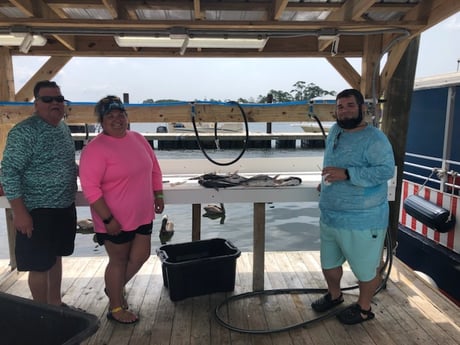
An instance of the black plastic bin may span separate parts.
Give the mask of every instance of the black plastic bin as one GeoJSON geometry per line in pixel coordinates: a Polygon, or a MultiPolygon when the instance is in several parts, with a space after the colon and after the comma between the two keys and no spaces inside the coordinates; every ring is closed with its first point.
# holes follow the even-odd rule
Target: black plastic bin
{"type": "Polygon", "coordinates": [[[68,308],[53,306],[35,302],[35,301],[0,292],[0,309],[2,313],[2,317],[0,323],[0,344],[17,345],[74,345],[79,344],[97,331],[99,327],[99,321],[96,316],[88,313],[68,308]]]}
{"type": "Polygon", "coordinates": [[[220,292],[233,291],[235,283],[236,259],[240,256],[241,252],[230,242],[224,239],[214,238],[216,239],[205,240],[176,244],[165,245],[157,249],[157,254],[162,262],[162,269],[164,286],[168,288],[171,301],[177,301],[190,297],[220,292]]]}

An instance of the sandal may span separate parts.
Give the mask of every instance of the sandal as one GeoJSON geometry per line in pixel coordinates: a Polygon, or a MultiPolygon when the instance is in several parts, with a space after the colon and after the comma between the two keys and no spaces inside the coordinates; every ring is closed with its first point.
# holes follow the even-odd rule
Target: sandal
{"type": "Polygon", "coordinates": [[[343,294],[339,294],[341,295],[335,299],[331,299],[331,295],[328,291],[328,293],[324,295],[315,301],[311,304],[312,309],[317,312],[323,312],[328,310],[344,302],[343,294]]]}
{"type": "MultiPolygon", "coordinates": [[[[121,306],[124,310],[128,310],[129,308],[129,306],[126,299],[126,293],[124,288],[123,287],[122,300],[122,306],[121,306]]],[[[105,286],[104,291],[105,295],[109,298],[107,288],[105,286]]]]}
{"type": "Polygon", "coordinates": [[[118,323],[123,324],[132,324],[138,322],[138,320],[139,320],[137,316],[126,310],[121,307],[116,307],[112,309],[107,313],[107,319],[118,322],[118,323]],[[131,320],[124,320],[116,318],[117,317],[113,316],[119,313],[128,313],[130,314],[135,318],[131,320]]]}
{"type": "Polygon", "coordinates": [[[363,310],[360,305],[356,303],[346,308],[337,315],[337,317],[341,323],[351,325],[361,323],[373,319],[376,315],[371,311],[371,307],[369,310],[363,310]]]}

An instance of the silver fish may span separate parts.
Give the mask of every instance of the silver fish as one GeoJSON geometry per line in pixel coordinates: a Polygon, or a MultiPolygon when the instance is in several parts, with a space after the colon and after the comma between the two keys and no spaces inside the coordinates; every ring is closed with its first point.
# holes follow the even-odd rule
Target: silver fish
{"type": "Polygon", "coordinates": [[[248,180],[242,181],[241,185],[251,187],[272,187],[277,186],[276,178],[280,175],[276,175],[275,177],[270,177],[269,175],[259,174],[247,179],[248,180]]]}
{"type": "Polygon", "coordinates": [[[223,188],[237,186],[243,182],[247,180],[247,178],[241,176],[235,173],[223,175],[219,175],[214,173],[208,173],[210,174],[205,174],[198,177],[199,184],[205,187],[218,189],[219,188],[223,188]]]}
{"type": "Polygon", "coordinates": [[[260,174],[253,177],[249,178],[241,183],[241,185],[252,187],[270,187],[291,186],[295,186],[301,184],[302,180],[300,178],[296,177],[279,178],[279,174],[271,178],[269,175],[260,174]]]}

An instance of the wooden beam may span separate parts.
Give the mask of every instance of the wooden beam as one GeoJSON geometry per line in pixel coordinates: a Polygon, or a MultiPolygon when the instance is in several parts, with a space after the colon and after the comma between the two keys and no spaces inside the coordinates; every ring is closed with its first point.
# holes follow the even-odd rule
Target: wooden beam
{"type": "Polygon", "coordinates": [[[102,0],[102,2],[104,6],[110,14],[114,20],[115,19],[118,18],[117,1],[115,0],[102,0]]]}
{"type": "Polygon", "coordinates": [[[446,19],[452,15],[460,10],[460,1],[456,0],[433,0],[431,11],[429,12],[429,16],[427,22],[428,26],[423,30],[425,30],[433,26],[446,19]]]}
{"type": "Polygon", "coordinates": [[[23,87],[15,96],[16,101],[29,101],[33,99],[33,88],[38,81],[43,80],[49,80],[53,79],[56,74],[62,69],[71,58],[72,57],[50,57],[46,63],[32,76],[23,87]]]}
{"type": "Polygon", "coordinates": [[[194,18],[197,20],[199,20],[203,19],[203,16],[201,12],[201,1],[199,0],[194,0],[193,3],[194,18]]]}
{"type": "Polygon", "coordinates": [[[394,72],[398,65],[410,42],[410,39],[405,39],[396,44],[390,51],[387,55],[387,60],[381,74],[380,79],[380,89],[381,93],[384,93],[389,82],[392,77],[394,72]]]}
{"type": "Polygon", "coordinates": [[[451,16],[460,10],[460,1],[456,0],[426,0],[421,2],[406,14],[403,20],[409,20],[424,21],[425,23],[424,27],[418,30],[414,31],[414,35],[422,32],[428,29],[451,16]]]}
{"type": "Polygon", "coordinates": [[[371,98],[373,95],[373,85],[375,85],[376,91],[376,96],[379,97],[380,85],[380,64],[382,45],[382,35],[369,35],[364,38],[363,56],[362,61],[361,81],[360,90],[365,97],[366,98],[371,98]],[[376,69],[378,72],[374,73],[376,69]],[[376,80],[374,82],[374,76],[376,80]]]}
{"type": "Polygon", "coordinates": [[[0,84],[0,100],[5,101],[14,101],[14,92],[15,94],[14,85],[14,80],[13,65],[10,50],[8,47],[0,47],[0,80],[2,81],[0,84]]]}
{"type": "MultiPolygon", "coordinates": [[[[13,64],[9,48],[5,47],[0,47],[0,80],[3,80],[0,84],[0,100],[5,101],[14,101],[14,93],[15,95],[14,83],[13,64]]],[[[3,153],[6,143],[7,136],[9,131],[13,125],[12,123],[0,123],[0,162],[3,157],[3,153]]]]}
{"type": "Polygon", "coordinates": [[[71,36],[67,35],[68,36],[60,35],[53,35],[53,37],[57,40],[64,46],[71,51],[76,51],[77,49],[76,41],[75,36],[71,36]]]}
{"type": "Polygon", "coordinates": [[[411,40],[401,59],[398,59],[398,63],[394,73],[389,83],[385,94],[387,101],[385,104],[382,125],[382,129],[392,144],[397,168],[397,181],[395,195],[395,201],[390,202],[390,217],[389,228],[391,232],[391,236],[394,244],[396,243],[398,229],[402,182],[407,133],[409,122],[409,114],[413,91],[414,80],[419,48],[420,37],[419,36],[411,40]]]}
{"type": "Polygon", "coordinates": [[[28,17],[32,17],[35,15],[33,7],[32,0],[9,0],[9,2],[17,8],[28,17]]]}
{"type": "MultiPolygon", "coordinates": [[[[182,103],[178,105],[166,105],[159,103],[154,104],[126,104],[126,107],[130,122],[191,122],[192,107],[191,103],[182,103]]],[[[249,122],[295,122],[307,120],[309,105],[307,101],[300,104],[285,105],[283,104],[270,106],[262,104],[240,104],[245,112],[249,122]]],[[[233,104],[226,104],[224,105],[203,103],[194,105],[197,122],[242,122],[243,118],[238,107],[233,104]]],[[[33,104],[23,105],[0,104],[0,124],[5,123],[14,124],[29,116],[33,108],[33,104]]],[[[94,115],[94,108],[95,104],[71,104],[66,109],[67,116],[66,121],[69,123],[93,123],[97,121],[94,115]]],[[[314,104],[315,114],[319,117],[321,121],[333,121],[332,115],[334,108],[334,104],[314,104]]]]}
{"type": "Polygon", "coordinates": [[[349,0],[344,2],[339,10],[332,12],[327,18],[327,20],[341,20],[339,21],[348,20],[358,21],[362,20],[361,16],[371,7],[375,4],[375,0],[349,0]]]}
{"type": "Polygon", "coordinates": [[[273,15],[273,19],[275,20],[279,20],[281,17],[287,6],[289,1],[287,0],[275,0],[274,4],[273,15]]]}
{"type": "MultiPolygon", "coordinates": [[[[52,35],[54,38],[70,51],[76,51],[77,49],[75,36],[71,35],[52,35]]],[[[48,3],[47,5],[51,10],[51,12],[47,12],[49,17],[52,18],[56,18],[56,17],[64,19],[68,19],[69,18],[67,14],[62,8],[63,7],[56,4],[52,4],[48,3]]]]}
{"type": "Polygon", "coordinates": [[[237,21],[227,21],[205,20],[200,21],[182,20],[176,20],[172,21],[164,20],[149,20],[135,21],[123,19],[105,20],[101,24],[101,20],[93,19],[70,19],[66,20],[60,19],[38,18],[15,18],[13,22],[10,18],[0,18],[0,27],[11,27],[13,24],[27,26],[33,30],[38,29],[46,32],[46,28],[53,29],[61,29],[65,32],[84,29],[89,33],[98,34],[98,30],[116,30],[120,32],[128,33],[134,30],[146,30],[146,32],[153,32],[156,30],[168,30],[174,26],[180,26],[185,27],[190,30],[212,30],[216,31],[223,30],[241,30],[261,31],[259,32],[278,30],[281,32],[285,30],[318,30],[328,27],[332,27],[338,30],[349,30],[353,31],[372,30],[383,30],[389,27],[404,27],[414,30],[418,29],[423,30],[425,22],[415,21],[394,20],[388,21],[373,21],[361,22],[342,20],[331,20],[327,19],[323,21],[314,20],[304,21],[277,21],[271,20],[237,21]]]}
{"type": "Polygon", "coordinates": [[[353,88],[360,90],[361,78],[358,72],[354,68],[346,59],[338,57],[326,57],[327,60],[339,73],[350,85],[353,88]]]}

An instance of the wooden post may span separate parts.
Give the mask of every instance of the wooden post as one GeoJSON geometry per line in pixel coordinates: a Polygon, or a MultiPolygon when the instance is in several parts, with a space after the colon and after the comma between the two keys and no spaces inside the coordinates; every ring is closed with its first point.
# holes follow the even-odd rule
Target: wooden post
{"type": "Polygon", "coordinates": [[[17,265],[15,255],[15,246],[16,234],[16,230],[13,224],[13,213],[12,209],[5,209],[5,214],[7,229],[10,258],[10,266],[11,270],[17,269],[17,265]]]}
{"type": "Polygon", "coordinates": [[[192,241],[196,241],[201,239],[201,204],[193,204],[192,207],[192,241]]]}
{"type": "Polygon", "coordinates": [[[253,225],[254,229],[253,230],[253,291],[260,291],[264,289],[264,266],[265,244],[265,203],[254,203],[253,208],[253,225]]]}
{"type": "MultiPolygon", "coordinates": [[[[271,122],[267,122],[266,125],[266,133],[272,133],[272,124],[271,122]]],[[[269,93],[267,96],[267,103],[273,103],[273,94],[269,93]]]]}
{"type": "Polygon", "coordinates": [[[399,214],[401,198],[402,179],[409,117],[418,53],[420,37],[418,35],[410,42],[395,71],[388,84],[386,96],[387,102],[384,108],[382,126],[382,130],[388,137],[393,147],[397,169],[397,184],[395,194],[395,201],[390,202],[390,215],[389,224],[393,245],[396,243],[399,220],[399,214]]]}

